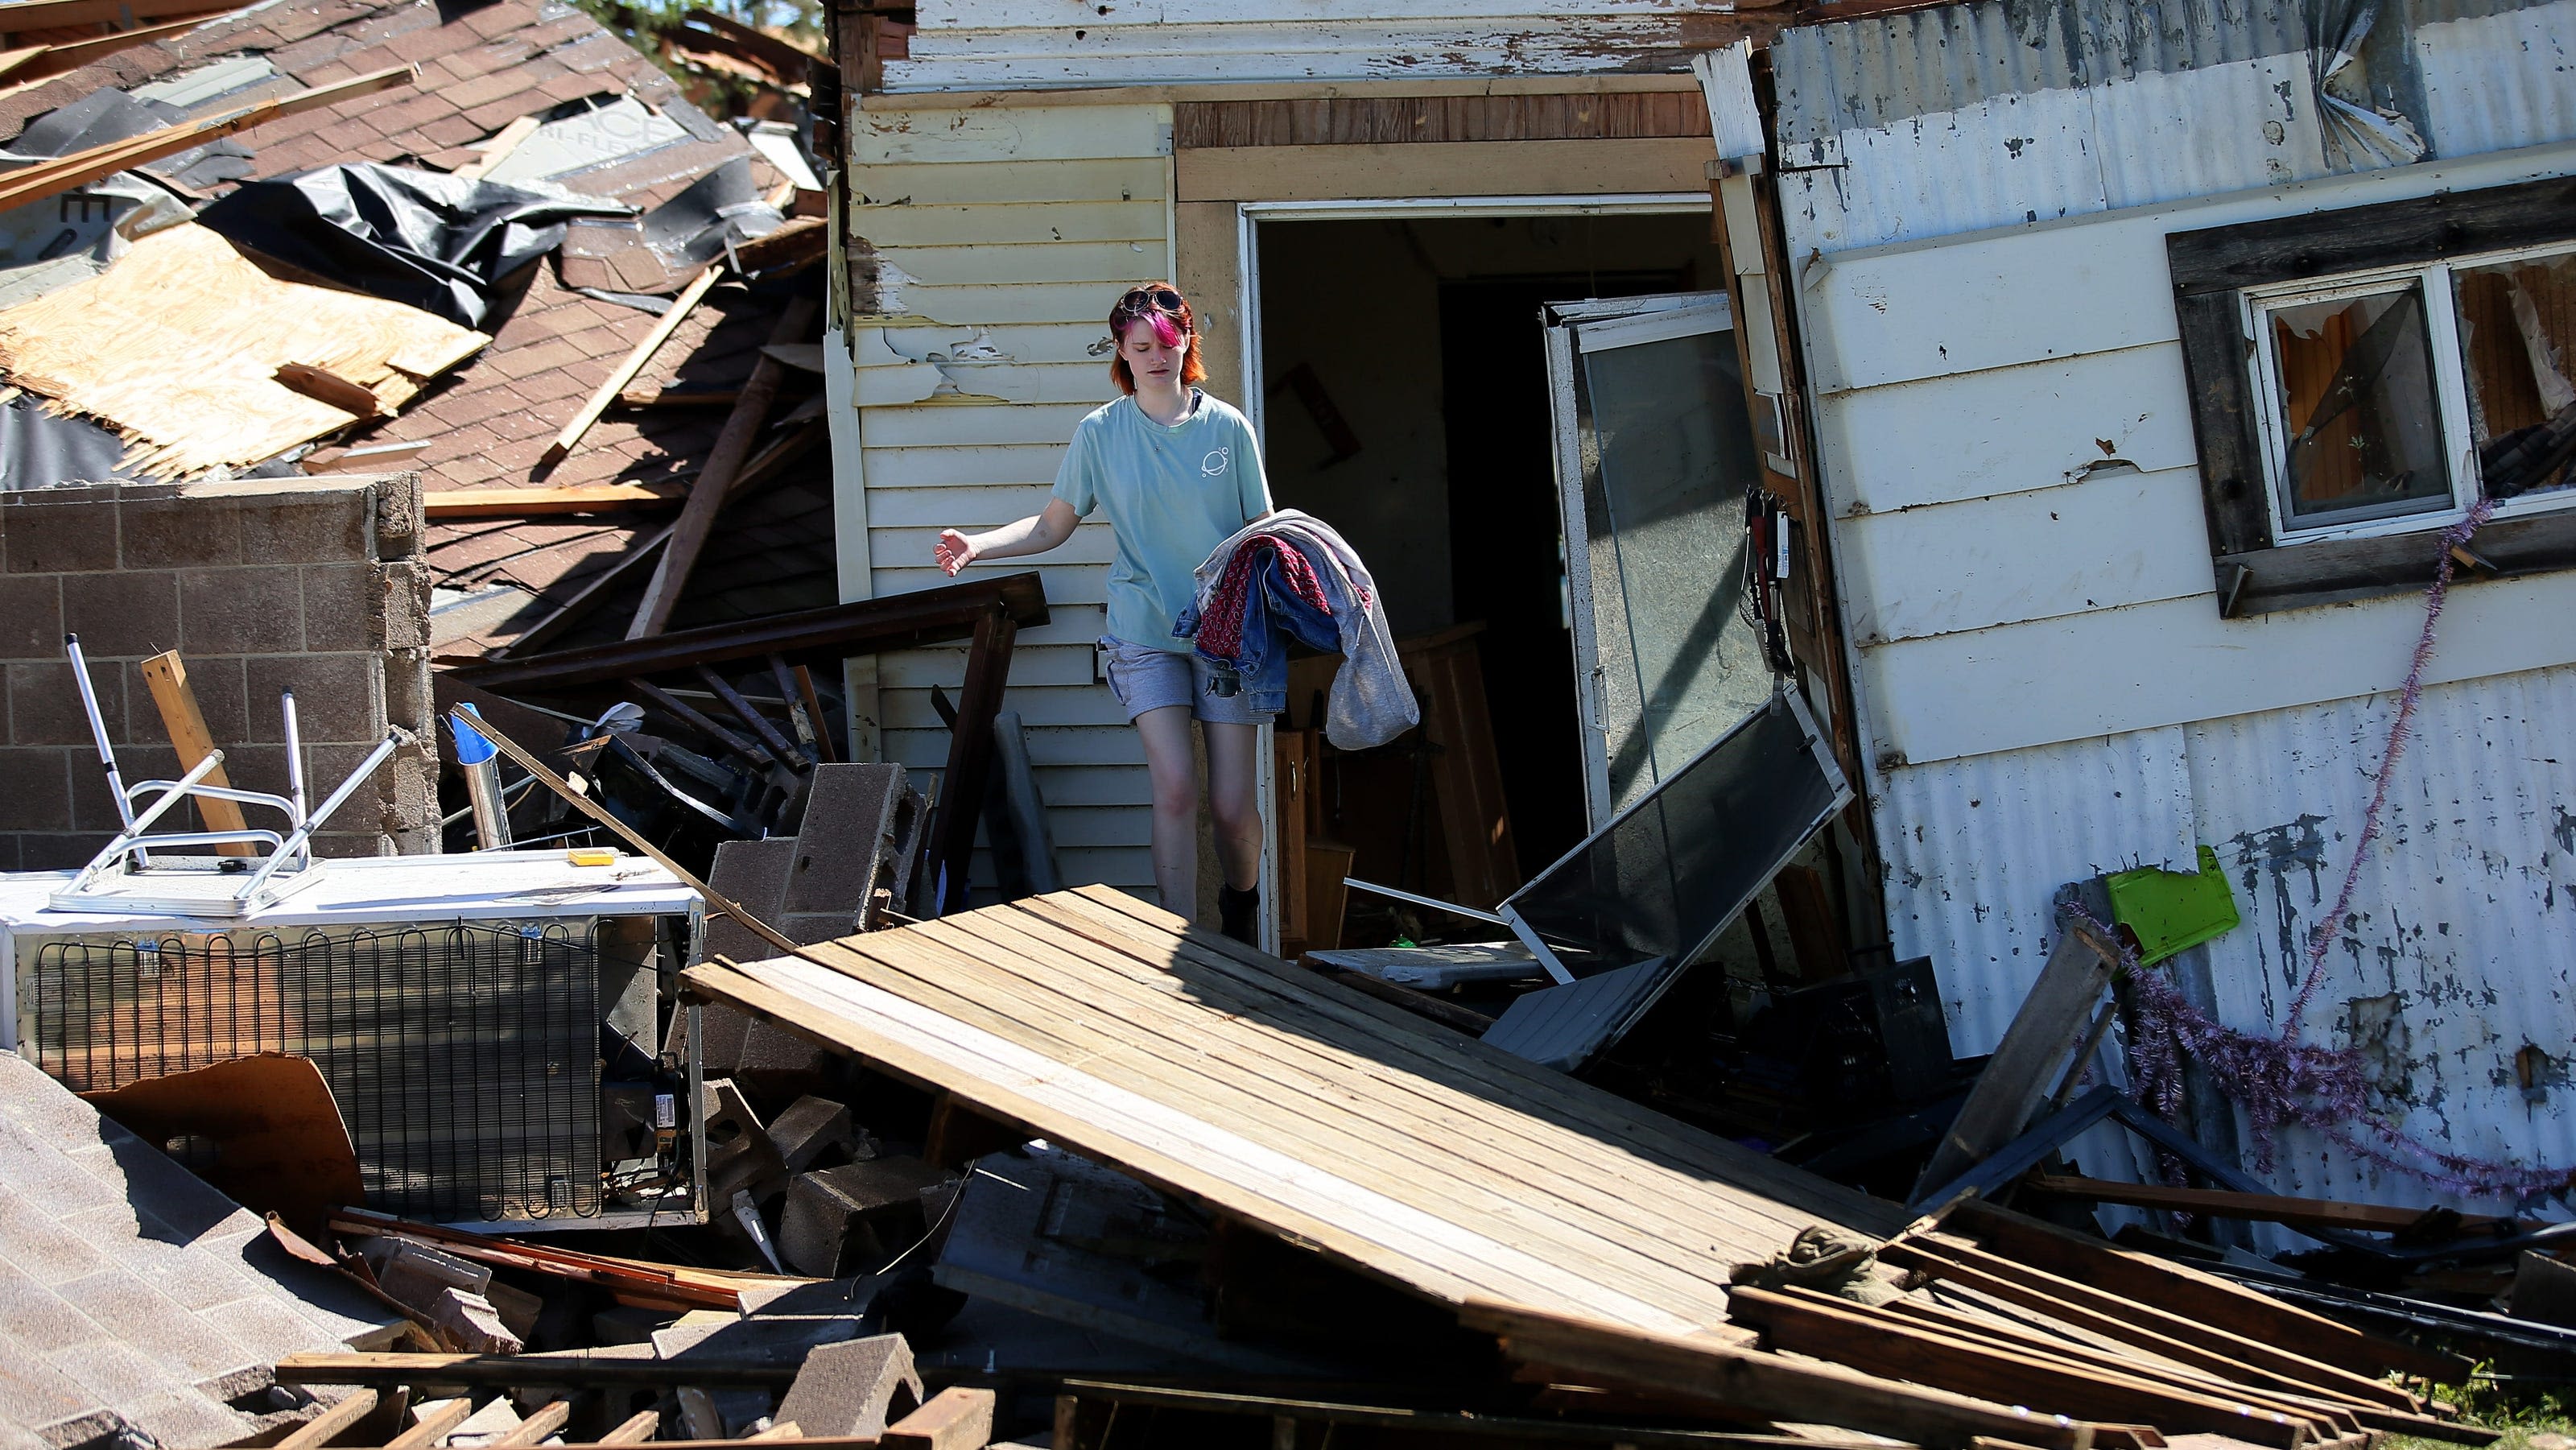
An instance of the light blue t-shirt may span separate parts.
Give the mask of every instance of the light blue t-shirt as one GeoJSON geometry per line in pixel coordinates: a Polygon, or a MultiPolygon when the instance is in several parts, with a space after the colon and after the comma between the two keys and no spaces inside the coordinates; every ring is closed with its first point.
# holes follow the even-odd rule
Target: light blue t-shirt
{"type": "Polygon", "coordinates": [[[1194,572],[1218,544],[1272,507],[1258,447],[1248,421],[1233,407],[1193,388],[1194,408],[1184,421],[1168,428],[1151,420],[1129,396],[1096,409],[1078,425],[1051,492],[1084,517],[1104,507],[1115,536],[1115,557],[1107,588],[1107,630],[1122,641],[1179,653],[1190,652],[1192,642],[1172,637],[1173,619],[1193,602],[1194,572]]]}

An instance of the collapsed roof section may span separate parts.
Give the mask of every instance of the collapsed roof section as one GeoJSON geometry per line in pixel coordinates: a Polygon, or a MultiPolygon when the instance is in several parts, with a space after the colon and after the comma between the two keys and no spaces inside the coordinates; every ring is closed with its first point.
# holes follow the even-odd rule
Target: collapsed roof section
{"type": "MultiPolygon", "coordinates": [[[[103,145],[148,148],[153,159],[0,216],[0,308],[30,306],[5,359],[6,381],[41,397],[49,437],[70,428],[96,441],[10,448],[7,487],[45,486],[54,461],[112,456],[153,473],[419,470],[430,497],[429,560],[445,591],[433,649],[473,658],[553,613],[654,537],[729,418],[718,397],[743,385],[784,302],[778,285],[690,284],[749,238],[820,227],[783,218],[820,200],[794,191],[793,136],[744,134],[701,113],[654,62],[568,4],[517,0],[474,6],[289,0],[197,23],[142,13],[127,32],[13,32],[12,45],[61,42],[21,65],[34,78],[0,91],[0,153],[60,159],[103,145]],[[93,325],[109,291],[121,317],[150,302],[158,331],[189,328],[207,267],[266,270],[267,307],[308,282],[338,289],[337,312],[368,313],[366,293],[454,345],[320,344],[291,336],[227,362],[215,387],[201,347],[146,345],[131,327],[93,325]],[[547,445],[651,335],[662,339],[621,388],[628,399],[694,392],[690,406],[608,406],[557,461],[547,445]],[[274,102],[308,107],[166,155],[154,139],[274,102]],[[391,71],[391,89],[338,99],[314,91],[391,71]],[[489,502],[493,490],[542,490],[522,507],[489,502]],[[471,489],[481,507],[450,508],[439,495],[471,489]],[[173,270],[159,253],[207,264],[173,270]]],[[[682,626],[833,601],[826,480],[811,375],[792,370],[745,494],[703,546],[711,567],[679,601],[682,626]],[[725,561],[775,551],[770,566],[746,576],[725,561]]],[[[645,585],[622,570],[592,593],[597,603],[645,585]]]]}

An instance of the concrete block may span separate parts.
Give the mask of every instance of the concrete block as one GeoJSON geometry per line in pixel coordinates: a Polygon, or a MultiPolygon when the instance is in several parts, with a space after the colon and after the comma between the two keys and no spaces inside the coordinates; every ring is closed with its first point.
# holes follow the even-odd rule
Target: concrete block
{"type": "MultiPolygon", "coordinates": [[[[73,830],[99,832],[93,850],[122,824],[103,774],[98,769],[94,748],[76,747],[70,752],[78,763],[70,774],[73,830]]],[[[126,744],[116,750],[122,779],[129,785],[147,779],[173,779],[179,774],[175,750],[167,746],[126,744]]]]}
{"type": "Polygon", "coordinates": [[[482,1295],[491,1305],[509,1333],[523,1342],[532,1340],[537,1322],[545,1307],[545,1301],[538,1296],[495,1280],[485,1284],[482,1295]]]}
{"type": "MultiPolygon", "coordinates": [[[[94,741],[68,658],[12,663],[3,670],[8,698],[8,744],[23,745],[90,746],[94,741]]],[[[89,660],[89,677],[112,743],[127,744],[124,671],[116,662],[89,660]]],[[[128,782],[141,778],[126,770],[128,782]]]]}
{"type": "Polygon", "coordinates": [[[798,1099],[769,1125],[768,1132],[787,1173],[803,1172],[827,1152],[851,1148],[853,1141],[849,1110],[843,1103],[808,1095],[798,1099]]]}
{"type": "Polygon", "coordinates": [[[683,1428],[692,1439],[734,1439],[748,1432],[754,1423],[770,1414],[771,1400],[767,1392],[755,1389],[726,1389],[712,1390],[686,1385],[677,1391],[683,1428]]]}
{"type": "Polygon", "coordinates": [[[871,891],[893,885],[889,873],[901,844],[910,797],[903,766],[889,763],[836,763],[817,767],[794,847],[793,868],[783,884],[782,910],[802,914],[859,914],[867,908],[871,891]]]}
{"type": "Polygon", "coordinates": [[[200,657],[301,651],[303,644],[301,583],[296,569],[290,566],[182,570],[178,572],[180,632],[177,648],[192,660],[200,657]]]}
{"type": "Polygon", "coordinates": [[[802,1173],[790,1183],[777,1237],[781,1254],[798,1272],[827,1279],[874,1269],[887,1255],[899,1251],[919,1236],[926,1221],[921,1215],[922,1190],[952,1180],[953,1174],[913,1157],[895,1157],[802,1173]]]}
{"type": "MultiPolygon", "coordinates": [[[[176,575],[167,571],[127,570],[118,572],[68,575],[62,577],[62,627],[80,634],[84,649],[94,662],[111,657],[143,656],[173,647],[179,636],[179,613],[176,575]]],[[[50,652],[59,658],[62,644],[58,635],[50,652]]]]}
{"type": "Polygon", "coordinates": [[[636,1308],[628,1306],[615,1306],[594,1313],[591,1320],[592,1331],[598,1343],[605,1345],[650,1344],[656,1331],[669,1327],[677,1317],[667,1311],[636,1308]]]}
{"type": "Polygon", "coordinates": [[[482,1295],[492,1280],[490,1268],[422,1244],[386,1236],[367,1240],[363,1252],[382,1289],[389,1297],[423,1311],[446,1290],[455,1289],[471,1295],[482,1295]]]}
{"type": "Polygon", "coordinates": [[[378,625],[377,643],[386,648],[426,648],[431,642],[429,619],[431,578],[425,564],[418,560],[403,560],[374,566],[379,592],[376,609],[378,625]]]}
{"type": "Polygon", "coordinates": [[[239,511],[230,500],[186,497],[120,499],[116,505],[120,528],[119,565],[125,570],[142,570],[221,566],[243,563],[239,511]]]}
{"type": "Polygon", "coordinates": [[[763,1315],[749,1318],[727,1317],[694,1322],[691,1315],[651,1336],[655,1351],[662,1358],[673,1362],[673,1378],[685,1379],[688,1358],[801,1363],[817,1348],[855,1339],[861,1323],[856,1315],[820,1316],[763,1315]]]}
{"type": "MultiPolygon", "coordinates": [[[[386,718],[382,690],[382,667],[374,655],[365,653],[255,657],[246,662],[246,687],[251,701],[250,738],[258,742],[283,740],[277,705],[282,689],[294,690],[301,734],[309,744],[362,742],[370,749],[381,736],[386,718]]],[[[319,791],[336,784],[342,773],[317,770],[314,780],[319,791]]]]}
{"type": "Polygon", "coordinates": [[[237,500],[243,557],[248,560],[299,564],[371,560],[370,535],[376,510],[372,489],[362,484],[243,497],[237,500]]]}
{"type": "Polygon", "coordinates": [[[424,515],[419,473],[406,472],[379,476],[371,480],[374,515],[375,554],[378,559],[413,558],[422,551],[424,515]]]}
{"type": "Polygon", "coordinates": [[[701,1138],[706,1156],[706,1178],[712,1202],[727,1203],[735,1192],[748,1189],[756,1200],[765,1200],[786,1186],[786,1170],[762,1123],[731,1079],[717,1078],[703,1082],[705,1117],[701,1138]]]}
{"type": "MultiPolygon", "coordinates": [[[[70,764],[77,752],[61,748],[0,747],[0,780],[7,783],[0,791],[0,832],[62,832],[71,829],[70,764]]],[[[87,767],[94,775],[98,769],[93,757],[87,767]]]]}
{"type": "Polygon", "coordinates": [[[382,635],[380,612],[382,597],[375,566],[364,561],[306,565],[300,568],[304,648],[313,652],[372,651],[380,646],[382,635]]]}
{"type": "Polygon", "coordinates": [[[0,538],[5,538],[5,570],[12,574],[69,573],[113,570],[117,565],[117,515],[114,507],[60,497],[48,489],[41,501],[27,492],[0,494],[0,538]]]}
{"type": "MultiPolygon", "coordinates": [[[[798,849],[793,838],[773,838],[755,841],[726,841],[717,847],[707,882],[715,892],[737,903],[762,920],[774,923],[781,914],[784,889],[798,849]]],[[[730,917],[710,913],[707,922],[705,950],[710,957],[721,955],[739,961],[763,960],[778,954],[771,944],[730,917]]]]}
{"type": "Polygon", "coordinates": [[[59,578],[50,575],[22,576],[0,575],[0,659],[41,659],[59,657],[63,628],[59,578]]]}
{"type": "Polygon", "coordinates": [[[470,1294],[451,1287],[442,1289],[428,1304],[420,1306],[438,1330],[462,1352],[484,1354],[518,1354],[524,1349],[524,1341],[510,1331],[491,1302],[479,1294],[470,1294]]]}
{"type": "Polygon", "coordinates": [[[795,1422],[807,1437],[875,1437],[923,1403],[927,1394],[907,1342],[900,1334],[887,1334],[820,1347],[810,1353],[778,1408],[776,1419],[795,1422]]]}

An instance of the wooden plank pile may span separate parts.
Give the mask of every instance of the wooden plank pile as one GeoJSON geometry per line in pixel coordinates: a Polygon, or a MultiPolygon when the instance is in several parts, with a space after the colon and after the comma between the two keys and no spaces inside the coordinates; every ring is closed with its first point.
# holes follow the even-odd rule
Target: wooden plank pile
{"type": "Polygon", "coordinates": [[[1211,1253],[1202,1286],[1223,1303],[1299,1278],[1349,1285],[1347,1335],[1365,1337],[1384,1285],[1437,1307],[1502,1370],[1440,1370],[1445,1404],[1371,1396],[1066,1378],[1056,1428],[1059,1446],[1167,1442],[1116,1434],[1117,1406],[1144,1407],[1175,1425],[1268,1418],[1277,1444],[1299,1443],[1300,1425],[1358,1436],[1420,1433],[1454,1444],[1530,1437],[1529,1419],[1566,1442],[1674,1443],[1652,1437],[1872,1436],[1920,1445],[2145,1450],[2171,1442],[2360,1450],[2390,1433],[2475,1445],[2496,1439],[2430,1398],[2430,1385],[2463,1381],[2467,1362],[2366,1333],[2195,1270],[1965,1198],[1908,1224],[1898,1207],[1843,1190],[1217,937],[1118,893],[1091,887],[803,948],[768,961],[714,961],[686,973],[687,989],[841,1050],[995,1121],[999,1139],[1040,1138],[1113,1166],[1218,1222],[1294,1244],[1302,1270],[1248,1273],[1240,1256],[1211,1253]]]}

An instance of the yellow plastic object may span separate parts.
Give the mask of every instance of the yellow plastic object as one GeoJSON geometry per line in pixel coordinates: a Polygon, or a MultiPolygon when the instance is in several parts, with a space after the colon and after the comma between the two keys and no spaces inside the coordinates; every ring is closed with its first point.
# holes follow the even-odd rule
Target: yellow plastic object
{"type": "Polygon", "coordinates": [[[566,858],[569,864],[576,866],[612,866],[619,858],[620,854],[616,849],[605,847],[577,847],[567,849],[566,858]]]}

